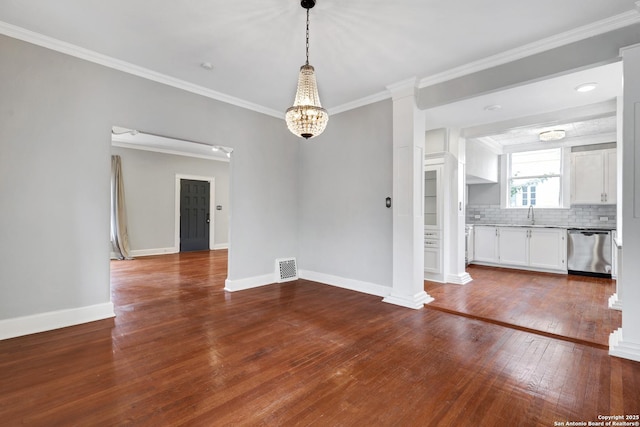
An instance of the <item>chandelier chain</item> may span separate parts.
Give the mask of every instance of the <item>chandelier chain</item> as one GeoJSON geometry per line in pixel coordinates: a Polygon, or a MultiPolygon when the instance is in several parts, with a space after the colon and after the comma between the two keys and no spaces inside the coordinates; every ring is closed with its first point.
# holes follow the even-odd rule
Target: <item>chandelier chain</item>
{"type": "Polygon", "coordinates": [[[306,11],[307,11],[306,30],[306,65],[309,65],[309,10],[311,9],[307,8],[306,11]]]}

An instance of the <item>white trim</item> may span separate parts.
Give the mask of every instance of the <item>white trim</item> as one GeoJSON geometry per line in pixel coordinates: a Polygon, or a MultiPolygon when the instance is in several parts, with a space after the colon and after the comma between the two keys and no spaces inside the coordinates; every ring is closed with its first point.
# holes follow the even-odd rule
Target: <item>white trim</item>
{"type": "MultiPolygon", "coordinates": [[[[471,264],[478,265],[503,268],[521,270],[526,271],[530,271],[550,273],[565,275],[569,274],[567,270],[559,270],[540,268],[528,266],[517,266],[505,264],[480,261],[473,260],[471,264]]],[[[486,224],[474,224],[477,226],[481,226],[486,224]]]]}
{"type": "Polygon", "coordinates": [[[141,145],[124,142],[117,141],[115,137],[112,140],[112,146],[116,147],[146,151],[155,152],[165,154],[174,155],[197,158],[216,161],[225,162],[230,162],[230,158],[224,157],[223,159],[222,157],[210,156],[183,151],[166,149],[148,146],[141,146],[141,145]]]}
{"type": "Polygon", "coordinates": [[[215,205],[215,177],[202,176],[182,174],[176,174],[175,183],[174,222],[174,245],[178,253],[180,250],[180,207],[181,179],[195,180],[202,181],[206,181],[210,183],[210,216],[209,239],[209,250],[215,249],[215,205]]]}
{"type": "Polygon", "coordinates": [[[337,276],[306,270],[299,270],[298,272],[299,278],[332,286],[338,287],[363,293],[383,297],[388,296],[391,292],[391,287],[384,286],[368,282],[345,278],[337,276]]]}
{"type": "Polygon", "coordinates": [[[228,243],[222,243],[220,244],[215,244],[212,249],[213,250],[221,250],[230,248],[228,243]]]}
{"type": "Polygon", "coordinates": [[[473,280],[470,275],[466,272],[464,272],[464,273],[456,275],[452,274],[447,275],[446,279],[446,283],[450,283],[460,285],[465,285],[473,280]]]}
{"type": "Polygon", "coordinates": [[[622,328],[620,328],[613,332],[612,332],[609,338],[609,353],[610,355],[640,362],[640,343],[636,343],[624,342],[622,328]]]}
{"type": "Polygon", "coordinates": [[[213,99],[284,120],[284,112],[278,111],[234,97],[179,79],[142,67],[105,55],[50,37],[4,22],[0,20],[0,33],[5,35],[78,58],[153,81],[213,99]]]}
{"type": "Polygon", "coordinates": [[[393,101],[396,101],[403,98],[408,97],[413,97],[416,95],[417,83],[418,81],[416,77],[412,77],[407,79],[390,84],[386,86],[393,101]]]}
{"type": "Polygon", "coordinates": [[[267,285],[274,284],[274,273],[269,274],[241,279],[233,280],[227,278],[225,281],[225,285],[224,290],[227,291],[232,292],[250,289],[267,285]]]}
{"type": "Polygon", "coordinates": [[[88,306],[61,310],[20,317],[0,320],[0,340],[42,332],[95,321],[115,317],[114,307],[112,302],[88,306]]]}
{"type": "Polygon", "coordinates": [[[384,298],[382,301],[388,303],[408,308],[415,309],[422,309],[424,305],[434,301],[434,298],[429,295],[424,291],[417,294],[410,298],[408,298],[404,295],[390,295],[384,298]]]}
{"type": "Polygon", "coordinates": [[[350,102],[328,109],[329,115],[333,115],[358,108],[391,98],[391,94],[389,91],[385,90],[350,102]]]}
{"type": "Polygon", "coordinates": [[[633,10],[549,37],[494,55],[430,76],[421,79],[417,85],[420,89],[467,75],[511,62],[540,53],[612,31],[640,22],[640,15],[637,10],[633,10]]]}
{"type": "Polygon", "coordinates": [[[610,297],[608,301],[608,306],[610,309],[614,309],[620,311],[622,311],[622,301],[619,300],[618,295],[619,294],[615,293],[610,296],[610,297]]]}
{"type": "Polygon", "coordinates": [[[179,247],[167,247],[165,248],[155,248],[145,249],[131,250],[129,254],[133,257],[139,257],[159,255],[174,254],[179,252],[179,247]]]}

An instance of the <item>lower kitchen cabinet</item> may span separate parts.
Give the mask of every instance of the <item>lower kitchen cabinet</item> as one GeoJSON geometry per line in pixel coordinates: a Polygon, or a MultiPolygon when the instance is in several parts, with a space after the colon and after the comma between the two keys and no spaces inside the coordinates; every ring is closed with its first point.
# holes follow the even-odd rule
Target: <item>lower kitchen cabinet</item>
{"type": "Polygon", "coordinates": [[[495,226],[475,226],[474,249],[476,253],[474,261],[478,263],[526,269],[566,272],[566,229],[556,228],[546,228],[495,226]]]}
{"type": "Polygon", "coordinates": [[[566,251],[567,247],[566,240],[566,229],[548,228],[534,228],[530,230],[529,241],[529,266],[536,268],[550,270],[567,270],[566,259],[566,251]]]}
{"type": "Polygon", "coordinates": [[[498,244],[498,236],[497,227],[493,226],[484,226],[476,225],[474,228],[474,255],[473,260],[478,262],[495,263],[499,263],[498,244]]]}
{"type": "Polygon", "coordinates": [[[425,273],[439,274],[442,273],[440,235],[440,231],[432,227],[425,227],[424,234],[424,269],[425,273]]]}
{"type": "Polygon", "coordinates": [[[504,227],[499,227],[498,232],[499,260],[500,264],[506,264],[514,266],[529,266],[529,247],[528,243],[529,235],[529,229],[527,228],[516,227],[512,228],[504,227]]]}

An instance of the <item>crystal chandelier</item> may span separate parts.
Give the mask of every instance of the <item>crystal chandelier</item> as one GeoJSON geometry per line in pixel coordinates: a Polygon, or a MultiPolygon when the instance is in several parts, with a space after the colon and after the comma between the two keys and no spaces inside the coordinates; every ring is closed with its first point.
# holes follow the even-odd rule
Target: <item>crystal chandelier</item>
{"type": "Polygon", "coordinates": [[[306,9],[307,16],[306,27],[306,63],[301,67],[298,81],[296,94],[293,106],[287,109],[285,117],[288,129],[296,135],[308,139],[314,137],[322,133],[326,127],[329,117],[327,111],[322,107],[319,99],[316,80],[314,71],[314,67],[309,64],[309,10],[315,6],[315,0],[301,0],[301,6],[306,9]]]}

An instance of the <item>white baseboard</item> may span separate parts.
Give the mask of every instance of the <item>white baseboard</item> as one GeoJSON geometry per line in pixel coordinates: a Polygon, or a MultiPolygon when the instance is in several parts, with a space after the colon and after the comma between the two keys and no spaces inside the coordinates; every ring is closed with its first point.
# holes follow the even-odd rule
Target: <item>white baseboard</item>
{"type": "Polygon", "coordinates": [[[610,334],[609,341],[609,353],[610,355],[640,362],[640,343],[635,343],[625,342],[623,339],[622,327],[610,334]]]}
{"type": "Polygon", "coordinates": [[[472,279],[470,275],[466,272],[459,274],[451,274],[447,275],[446,282],[447,283],[449,283],[461,285],[465,285],[470,282],[472,281],[472,279]]]}
{"type": "Polygon", "coordinates": [[[439,283],[445,283],[444,276],[442,273],[433,273],[425,271],[424,274],[424,280],[427,281],[439,283]]]}
{"type": "Polygon", "coordinates": [[[298,270],[298,276],[299,278],[321,283],[346,289],[382,297],[388,296],[391,292],[391,287],[384,286],[367,282],[352,279],[306,270],[298,270]]]}
{"type": "Polygon", "coordinates": [[[228,249],[229,247],[228,243],[223,243],[219,244],[215,244],[212,249],[213,250],[215,250],[228,249]]]}
{"type": "Polygon", "coordinates": [[[12,338],[61,328],[104,319],[115,317],[114,307],[112,302],[76,308],[55,311],[20,317],[0,320],[0,340],[12,338]]]}
{"type": "Polygon", "coordinates": [[[239,291],[254,288],[271,284],[275,283],[274,274],[265,274],[267,275],[257,276],[235,280],[225,279],[225,285],[224,290],[231,292],[239,291]]]}
{"type": "Polygon", "coordinates": [[[529,271],[533,271],[551,273],[564,275],[568,275],[568,270],[559,270],[539,268],[526,266],[515,266],[497,263],[493,263],[480,261],[474,261],[470,264],[477,265],[495,267],[503,268],[520,270],[529,271]]]}
{"type": "Polygon", "coordinates": [[[164,248],[157,248],[147,249],[131,250],[129,254],[133,257],[140,257],[157,255],[172,254],[179,253],[179,248],[175,247],[168,247],[164,248]]]}

